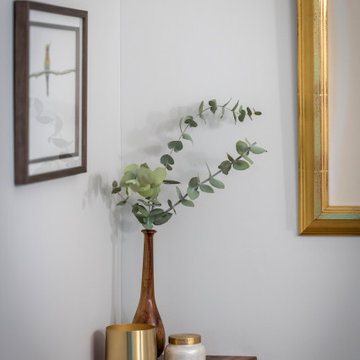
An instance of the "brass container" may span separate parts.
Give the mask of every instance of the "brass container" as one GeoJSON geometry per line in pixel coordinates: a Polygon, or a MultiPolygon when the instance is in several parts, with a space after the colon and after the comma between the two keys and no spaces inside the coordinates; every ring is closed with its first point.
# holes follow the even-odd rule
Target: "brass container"
{"type": "Polygon", "coordinates": [[[121,324],[119,325],[111,325],[106,328],[106,360],[157,360],[156,331],[154,326],[145,324],[121,324]]]}
{"type": "Polygon", "coordinates": [[[192,345],[201,343],[201,336],[197,334],[184,333],[182,334],[176,334],[170,335],[168,339],[169,343],[169,344],[180,345],[192,345]]]}

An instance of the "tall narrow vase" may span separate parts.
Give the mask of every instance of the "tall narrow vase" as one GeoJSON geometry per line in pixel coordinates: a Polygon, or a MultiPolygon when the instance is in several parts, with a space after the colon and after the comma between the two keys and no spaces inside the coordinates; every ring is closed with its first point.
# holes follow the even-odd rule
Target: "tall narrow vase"
{"type": "Polygon", "coordinates": [[[165,343],[165,330],[159,313],[157,307],[155,299],[154,280],[153,248],[153,237],[156,232],[155,230],[142,230],[144,237],[143,269],[142,274],[142,281],[140,298],[138,307],[134,316],[133,323],[143,323],[155,326],[156,328],[157,356],[161,355],[164,349],[165,343]]]}

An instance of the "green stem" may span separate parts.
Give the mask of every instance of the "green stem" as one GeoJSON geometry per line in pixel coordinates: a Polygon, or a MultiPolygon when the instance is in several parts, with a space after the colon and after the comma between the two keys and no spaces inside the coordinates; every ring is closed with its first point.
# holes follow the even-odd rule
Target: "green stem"
{"type": "Polygon", "coordinates": [[[121,198],[122,200],[126,200],[126,204],[131,205],[129,206],[133,206],[135,204],[130,204],[132,203],[128,201],[129,197],[130,196],[125,197],[119,192],[118,194],[121,198]]]}
{"type": "MultiPolygon", "coordinates": [[[[198,114],[194,115],[194,119],[199,118],[201,114],[202,114],[207,111],[210,110],[210,107],[203,109],[202,113],[196,113],[198,114]]],[[[182,137],[186,131],[189,127],[189,125],[187,124],[184,129],[183,129],[179,138],[178,139],[179,142],[182,138],[182,137]]],[[[172,154],[174,150],[172,148],[171,150],[168,154],[168,155],[172,155],[172,154]]]]}
{"type": "MultiPolygon", "coordinates": [[[[223,172],[220,170],[218,170],[218,171],[211,175],[206,179],[201,182],[200,183],[195,189],[196,190],[198,190],[199,186],[208,183],[210,179],[215,177],[221,173],[223,172]]],[[[187,192],[180,201],[179,199],[176,203],[174,203],[172,207],[168,208],[165,212],[169,212],[172,210],[181,203],[182,200],[187,198],[188,196],[187,192]]],[[[236,161],[242,158],[242,155],[240,155],[233,161],[236,161]]],[[[250,149],[249,147],[248,150],[250,149]]]]}

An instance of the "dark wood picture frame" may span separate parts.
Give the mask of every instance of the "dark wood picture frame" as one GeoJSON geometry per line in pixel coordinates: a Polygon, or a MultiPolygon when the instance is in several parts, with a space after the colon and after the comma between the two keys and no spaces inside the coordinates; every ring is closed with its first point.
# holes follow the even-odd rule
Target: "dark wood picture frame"
{"type": "MultiPolygon", "coordinates": [[[[52,179],[83,173],[87,171],[87,41],[88,33],[87,28],[88,24],[87,11],[72,9],[35,2],[25,1],[14,1],[14,118],[15,172],[15,184],[25,184],[52,179]],[[82,19],[82,31],[81,66],[81,115],[79,119],[81,123],[81,137],[78,144],[81,150],[81,163],[79,166],[43,173],[30,175],[29,171],[29,63],[30,59],[29,55],[30,51],[30,10],[36,10],[44,12],[75,17],[82,19]]],[[[63,158],[59,154],[58,159],[63,158]]]]}

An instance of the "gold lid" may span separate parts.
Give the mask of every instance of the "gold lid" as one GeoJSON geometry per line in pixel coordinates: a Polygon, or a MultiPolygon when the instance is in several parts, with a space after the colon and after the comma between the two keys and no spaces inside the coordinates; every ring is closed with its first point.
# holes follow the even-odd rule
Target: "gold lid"
{"type": "Polygon", "coordinates": [[[182,334],[176,334],[170,335],[168,340],[170,344],[179,345],[190,345],[197,344],[201,342],[201,336],[198,334],[189,334],[186,333],[182,334]]]}

